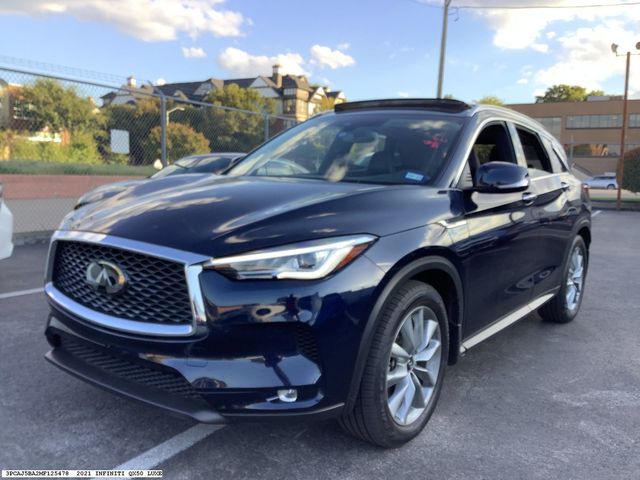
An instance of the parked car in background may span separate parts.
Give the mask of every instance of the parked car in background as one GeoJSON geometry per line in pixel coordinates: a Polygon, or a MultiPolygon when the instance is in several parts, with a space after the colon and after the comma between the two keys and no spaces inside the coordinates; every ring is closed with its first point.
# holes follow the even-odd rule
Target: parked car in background
{"type": "MultiPolygon", "coordinates": [[[[548,322],[567,323],[576,318],[582,301],[589,256],[591,207],[587,193],[570,171],[562,145],[537,122],[510,109],[441,99],[399,99],[341,104],[290,129],[254,150],[222,177],[212,176],[159,191],[141,191],[146,185],[69,214],[52,238],[44,289],[51,307],[45,334],[52,348],[45,357],[57,367],[95,385],[203,422],[218,423],[240,419],[339,418],[346,432],[383,447],[398,446],[420,433],[435,410],[447,367],[476,345],[536,310],[548,322]]],[[[504,369],[518,368],[506,360],[504,369]]]]}
{"type": "Polygon", "coordinates": [[[615,173],[606,173],[606,174],[595,176],[589,178],[584,181],[584,185],[591,189],[607,189],[609,190],[618,189],[618,185],[616,175],[615,173]]]}
{"type": "Polygon", "coordinates": [[[0,260],[11,256],[13,249],[12,237],[13,235],[13,217],[11,212],[3,199],[3,187],[0,183],[0,260]]]}
{"type": "Polygon", "coordinates": [[[131,187],[150,180],[155,180],[177,175],[194,174],[220,174],[226,170],[246,154],[238,152],[223,152],[207,154],[193,155],[182,158],[145,179],[133,180],[112,183],[98,187],[86,193],[79,199],[74,208],[77,209],[85,205],[99,201],[104,200],[124,191],[131,187]]]}

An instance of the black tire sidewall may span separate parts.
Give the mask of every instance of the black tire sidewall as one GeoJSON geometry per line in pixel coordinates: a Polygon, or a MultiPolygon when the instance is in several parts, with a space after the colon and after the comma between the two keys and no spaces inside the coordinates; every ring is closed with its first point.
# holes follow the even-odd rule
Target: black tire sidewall
{"type": "Polygon", "coordinates": [[[411,282],[416,284],[403,293],[397,304],[393,305],[390,312],[388,305],[382,312],[383,320],[388,320],[381,324],[382,343],[385,347],[373,353],[369,360],[374,362],[375,374],[375,397],[376,408],[392,445],[403,443],[417,435],[424,427],[433,413],[439,397],[443,382],[448,355],[448,346],[449,342],[447,314],[445,306],[440,296],[434,288],[417,282],[411,282]],[[410,311],[419,306],[425,306],[433,311],[439,323],[441,334],[441,366],[433,393],[425,410],[417,420],[409,425],[404,426],[395,422],[388,408],[387,401],[386,378],[390,351],[401,322],[410,311]]]}

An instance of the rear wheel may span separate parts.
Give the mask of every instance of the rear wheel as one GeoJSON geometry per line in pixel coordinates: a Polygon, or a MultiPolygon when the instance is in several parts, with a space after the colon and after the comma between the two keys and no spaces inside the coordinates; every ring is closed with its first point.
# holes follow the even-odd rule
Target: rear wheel
{"type": "Polygon", "coordinates": [[[570,253],[564,268],[563,277],[563,282],[559,291],[555,297],[539,309],[539,313],[544,320],[556,323],[567,323],[573,320],[579,311],[582,299],[588,264],[588,251],[585,242],[581,236],[576,236],[571,247],[570,253]]]}
{"type": "Polygon", "coordinates": [[[612,190],[616,188],[615,185],[611,184],[610,183],[607,187],[608,190],[612,190]]]}
{"type": "Polygon", "coordinates": [[[341,418],[341,424],[348,433],[379,446],[390,447],[401,445],[417,435],[423,429],[433,412],[441,389],[448,352],[448,334],[446,309],[442,299],[434,288],[421,282],[409,281],[395,292],[389,299],[380,315],[363,375],[360,388],[354,409],[341,418]]]}

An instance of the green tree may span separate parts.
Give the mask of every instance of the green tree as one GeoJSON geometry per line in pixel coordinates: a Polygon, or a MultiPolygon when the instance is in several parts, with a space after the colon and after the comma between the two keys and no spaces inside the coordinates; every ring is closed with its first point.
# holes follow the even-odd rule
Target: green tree
{"type": "Polygon", "coordinates": [[[111,129],[125,130],[129,132],[129,148],[130,152],[129,163],[136,165],[143,165],[152,163],[157,157],[154,153],[147,151],[143,145],[152,129],[160,126],[160,106],[157,98],[149,97],[138,100],[135,105],[110,105],[104,108],[105,128],[99,142],[104,156],[110,158],[112,155],[109,146],[109,133],[111,129]]]}
{"type": "MultiPolygon", "coordinates": [[[[189,126],[179,123],[170,123],[167,127],[167,138],[166,142],[167,154],[167,159],[172,162],[187,155],[209,153],[209,143],[206,137],[189,126]]],[[[158,126],[151,129],[148,136],[144,141],[143,146],[146,152],[156,158],[160,158],[161,152],[161,128],[158,126]]]]}
{"type": "Polygon", "coordinates": [[[222,89],[213,90],[209,95],[207,101],[215,105],[246,110],[254,113],[241,112],[208,107],[199,108],[197,112],[189,116],[191,125],[209,140],[211,151],[249,151],[264,141],[265,123],[264,114],[274,114],[276,109],[274,100],[263,97],[256,90],[241,88],[234,84],[230,84],[222,89]]]}
{"type": "Polygon", "coordinates": [[[475,103],[480,104],[484,104],[500,106],[504,106],[504,101],[500,98],[496,96],[492,95],[486,95],[476,101],[475,102],[475,103]]]}
{"type": "Polygon", "coordinates": [[[323,98],[322,98],[317,111],[320,112],[331,110],[333,110],[335,106],[335,98],[333,97],[325,97],[323,98]]]}
{"type": "Polygon", "coordinates": [[[54,132],[60,132],[66,130],[73,134],[74,131],[92,131],[96,129],[100,119],[100,115],[91,99],[80,96],[74,87],[65,87],[57,81],[50,79],[39,79],[32,85],[23,87],[19,100],[25,113],[29,120],[29,131],[39,131],[47,128],[54,132]]]}
{"type": "Polygon", "coordinates": [[[587,89],[583,87],[575,85],[558,84],[548,88],[542,96],[536,96],[536,103],[576,102],[586,101],[587,97],[592,96],[605,96],[604,92],[600,90],[587,91],[587,89]]]}
{"type": "Polygon", "coordinates": [[[625,153],[624,162],[624,173],[622,185],[622,188],[633,192],[640,193],[640,148],[636,148],[625,153]]]}

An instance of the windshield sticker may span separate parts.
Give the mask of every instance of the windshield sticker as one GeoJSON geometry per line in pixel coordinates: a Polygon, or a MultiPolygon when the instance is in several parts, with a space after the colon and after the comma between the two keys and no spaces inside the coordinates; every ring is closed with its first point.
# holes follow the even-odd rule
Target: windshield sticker
{"type": "Polygon", "coordinates": [[[414,172],[408,171],[410,172],[406,172],[405,177],[406,180],[408,180],[416,182],[421,182],[424,180],[425,176],[422,174],[415,172],[414,172]]]}

